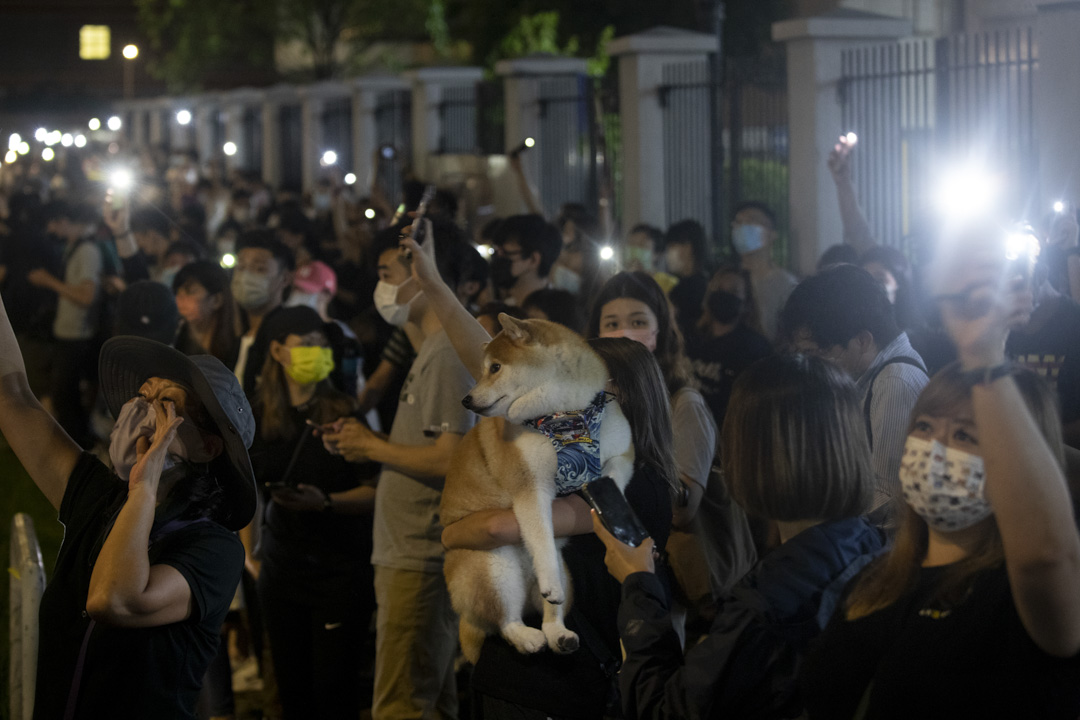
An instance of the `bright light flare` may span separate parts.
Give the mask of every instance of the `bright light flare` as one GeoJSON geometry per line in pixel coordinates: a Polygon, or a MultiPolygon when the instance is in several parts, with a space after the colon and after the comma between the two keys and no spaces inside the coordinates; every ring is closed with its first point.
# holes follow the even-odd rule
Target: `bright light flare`
{"type": "Polygon", "coordinates": [[[599,253],[601,260],[607,261],[611,260],[614,256],[614,251],[612,247],[608,246],[603,246],[599,253]]]}
{"type": "Polygon", "coordinates": [[[22,140],[21,136],[17,133],[13,133],[9,138],[8,147],[9,150],[14,150],[21,144],[22,140]]]}
{"type": "Polygon", "coordinates": [[[494,247],[490,245],[485,244],[477,245],[477,250],[484,256],[490,256],[494,255],[495,251],[494,247]]]}
{"type": "Polygon", "coordinates": [[[29,145],[26,141],[22,141],[16,151],[21,155],[27,155],[31,149],[29,145]]]}
{"type": "Polygon", "coordinates": [[[110,186],[114,189],[120,191],[128,191],[131,187],[133,183],[133,174],[128,168],[116,168],[109,175],[110,186]]]}
{"type": "Polygon", "coordinates": [[[65,147],[70,147],[74,141],[74,137],[69,133],[64,133],[61,137],[61,144],[65,147]]]}
{"type": "Polygon", "coordinates": [[[369,220],[375,219],[376,215],[376,211],[372,208],[367,208],[364,212],[364,216],[369,220]]]}
{"type": "Polygon", "coordinates": [[[1003,189],[1000,177],[980,169],[968,167],[956,169],[945,175],[938,191],[936,205],[942,214],[954,220],[970,220],[990,212],[999,198],[1003,189]]]}
{"type": "Polygon", "coordinates": [[[118,116],[112,116],[107,120],[107,125],[108,129],[115,132],[120,130],[122,126],[122,119],[118,116]]]}
{"type": "Polygon", "coordinates": [[[858,143],[858,135],[854,132],[847,132],[845,137],[847,144],[852,146],[858,143]]]}
{"type": "Polygon", "coordinates": [[[133,44],[129,44],[124,47],[122,51],[123,56],[125,59],[132,60],[138,56],[139,52],[138,47],[133,44]]]}
{"type": "Polygon", "coordinates": [[[47,147],[42,150],[42,159],[47,162],[51,161],[55,158],[55,154],[51,147],[47,147]]]}
{"type": "Polygon", "coordinates": [[[236,258],[232,253],[227,253],[222,256],[220,263],[221,267],[226,269],[233,268],[236,263],[236,258]]]}
{"type": "Polygon", "coordinates": [[[321,160],[321,164],[324,166],[330,166],[336,164],[338,158],[336,152],[332,150],[328,150],[323,153],[321,160]]]}
{"type": "Polygon", "coordinates": [[[237,146],[234,142],[228,141],[223,146],[223,150],[224,154],[230,157],[236,155],[238,150],[237,146]]]}
{"type": "Polygon", "coordinates": [[[356,183],[357,179],[356,175],[353,173],[347,173],[343,179],[346,185],[352,185],[356,183]]]}
{"type": "Polygon", "coordinates": [[[85,136],[81,134],[77,134],[74,139],[74,144],[77,148],[81,148],[86,146],[87,140],[85,136]]]}
{"type": "Polygon", "coordinates": [[[183,109],[176,113],[176,119],[178,124],[183,125],[187,125],[191,123],[192,119],[192,114],[189,110],[183,109]]]}
{"type": "Polygon", "coordinates": [[[18,154],[15,150],[8,150],[6,154],[4,159],[6,163],[11,164],[17,160],[18,154]]]}
{"type": "Polygon", "coordinates": [[[35,132],[34,139],[39,142],[44,142],[48,136],[48,131],[44,128],[38,128],[35,132]]]}
{"type": "Polygon", "coordinates": [[[524,140],[525,147],[530,148],[534,147],[536,143],[535,139],[532,137],[526,137],[524,140]]]}
{"type": "Polygon", "coordinates": [[[1041,247],[1038,239],[1031,231],[1015,231],[1010,233],[1006,236],[1005,251],[1006,260],[1013,261],[1023,257],[1035,259],[1040,253],[1041,247]]]}
{"type": "Polygon", "coordinates": [[[1053,209],[1055,213],[1059,214],[1063,214],[1065,211],[1065,203],[1060,200],[1053,202],[1053,209]]]}
{"type": "Polygon", "coordinates": [[[101,122],[99,118],[91,118],[88,122],[88,129],[92,131],[96,131],[100,129],[101,125],[101,122]]]}
{"type": "Polygon", "coordinates": [[[51,147],[55,145],[60,143],[62,139],[62,134],[57,130],[49,132],[46,136],[45,144],[51,147]]]}

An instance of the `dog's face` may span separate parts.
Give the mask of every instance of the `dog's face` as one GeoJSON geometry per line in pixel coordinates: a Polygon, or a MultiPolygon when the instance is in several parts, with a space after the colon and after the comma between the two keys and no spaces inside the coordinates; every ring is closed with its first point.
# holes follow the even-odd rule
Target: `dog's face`
{"type": "Polygon", "coordinates": [[[564,326],[541,320],[516,320],[502,313],[499,318],[504,330],[486,346],[482,377],[462,402],[465,407],[483,416],[503,416],[513,422],[521,422],[555,412],[583,408],[594,395],[603,388],[607,373],[602,361],[581,337],[564,326]]]}

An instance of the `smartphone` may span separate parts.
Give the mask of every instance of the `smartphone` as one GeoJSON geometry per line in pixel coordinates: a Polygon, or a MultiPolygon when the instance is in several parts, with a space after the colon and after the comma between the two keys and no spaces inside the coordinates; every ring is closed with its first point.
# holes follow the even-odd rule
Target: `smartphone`
{"type": "MultiPolygon", "coordinates": [[[[425,189],[417,209],[413,225],[413,230],[412,237],[417,244],[422,244],[425,238],[426,226],[423,221],[436,191],[435,185],[429,183],[425,189]]],[[[412,256],[407,256],[410,260],[412,256]]]]}
{"type": "Polygon", "coordinates": [[[638,547],[649,535],[612,478],[604,476],[583,486],[581,492],[583,496],[594,510],[607,530],[616,538],[631,547],[638,547]]]}
{"type": "Polygon", "coordinates": [[[534,138],[530,137],[526,137],[518,146],[511,151],[510,156],[513,157],[518,157],[524,152],[534,147],[536,143],[534,138]]]}

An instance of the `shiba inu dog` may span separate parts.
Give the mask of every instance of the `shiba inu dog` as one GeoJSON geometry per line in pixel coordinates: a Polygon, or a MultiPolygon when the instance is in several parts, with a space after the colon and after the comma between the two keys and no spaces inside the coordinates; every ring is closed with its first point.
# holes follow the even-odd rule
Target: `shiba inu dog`
{"type": "Polygon", "coordinates": [[[499,317],[504,330],[486,346],[481,379],[462,403],[484,417],[463,439],[453,457],[442,494],[441,519],[447,525],[479,510],[512,509],[521,531],[523,546],[505,546],[489,551],[457,549],[447,550],[444,570],[453,605],[460,618],[460,639],[466,659],[476,663],[485,635],[499,633],[521,653],[534,653],[546,647],[564,654],[578,649],[578,637],[563,624],[570,580],[560,554],[563,541],[554,539],[551,504],[555,496],[568,494],[599,475],[610,475],[623,490],[632,475],[634,455],[630,427],[616,402],[607,402],[604,390],[609,374],[602,360],[579,335],[559,324],[540,320],[518,321],[504,314],[499,317]],[[525,625],[521,619],[529,606],[543,614],[542,630],[525,625]]]}

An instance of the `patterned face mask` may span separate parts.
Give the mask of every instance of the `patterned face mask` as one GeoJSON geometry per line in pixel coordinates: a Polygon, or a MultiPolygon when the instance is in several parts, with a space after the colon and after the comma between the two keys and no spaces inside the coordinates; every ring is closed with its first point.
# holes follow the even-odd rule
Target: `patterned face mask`
{"type": "Polygon", "coordinates": [[[984,494],[985,476],[983,459],[979,456],[952,448],[947,448],[939,442],[908,436],[899,474],[905,500],[932,528],[941,532],[957,531],[971,526],[990,516],[994,512],[984,494]]]}

